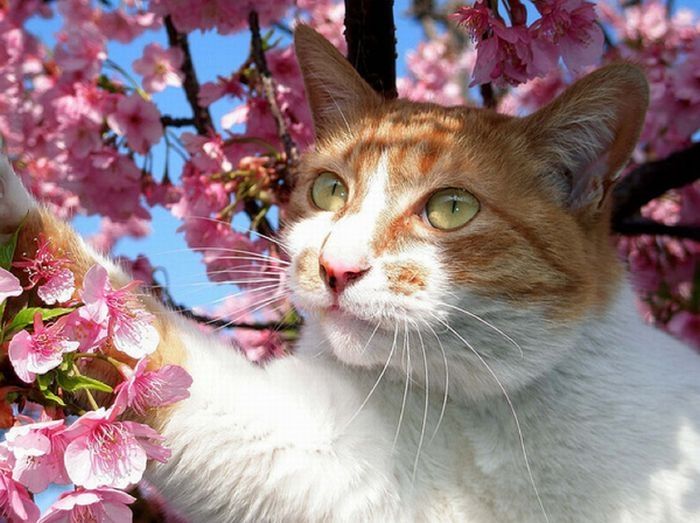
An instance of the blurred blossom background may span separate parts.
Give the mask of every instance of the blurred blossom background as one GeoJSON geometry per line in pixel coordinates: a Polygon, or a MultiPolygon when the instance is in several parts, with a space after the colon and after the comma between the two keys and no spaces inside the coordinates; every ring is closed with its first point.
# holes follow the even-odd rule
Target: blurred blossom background
{"type": "MultiPolygon", "coordinates": [[[[5,153],[34,195],[80,231],[96,249],[114,255],[164,301],[198,320],[202,328],[218,331],[255,362],[288,352],[302,320],[289,303],[284,284],[285,250],[275,236],[284,219],[285,205],[298,156],[313,143],[313,131],[300,74],[290,42],[295,23],[309,23],[345,53],[344,3],[331,0],[0,0],[0,135],[5,153]]],[[[618,251],[629,267],[639,298],[639,312],[650,322],[700,349],[700,144],[700,1],[602,1],[566,0],[443,2],[428,0],[397,0],[394,5],[397,45],[397,87],[399,96],[446,105],[467,104],[514,115],[526,115],[550,101],[575,79],[606,63],[626,59],[643,67],[651,86],[651,104],[639,145],[623,175],[627,193],[620,192],[613,225],[618,251]]],[[[146,484],[134,510],[138,521],[178,520],[146,484]]],[[[37,498],[45,505],[57,492],[51,488],[37,498]]]]}

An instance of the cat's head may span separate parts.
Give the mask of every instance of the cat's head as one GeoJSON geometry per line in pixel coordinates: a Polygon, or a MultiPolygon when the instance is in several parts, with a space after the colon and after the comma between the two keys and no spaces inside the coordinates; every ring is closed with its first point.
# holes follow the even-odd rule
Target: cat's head
{"type": "Polygon", "coordinates": [[[418,381],[424,374],[423,349],[429,369],[442,381],[446,358],[453,390],[476,396],[500,391],[493,373],[509,388],[518,388],[555,364],[564,354],[584,321],[607,310],[623,277],[609,238],[611,187],[631,153],[640,132],[649,96],[644,75],[634,66],[622,64],[605,67],[580,80],[549,105],[525,118],[503,116],[488,110],[381,99],[330,43],[304,25],[295,33],[296,48],[314,118],[317,139],[315,150],[304,156],[288,209],[286,238],[292,257],[289,281],[296,305],[307,314],[306,338],[332,351],[341,361],[360,366],[411,367],[418,381]]]}

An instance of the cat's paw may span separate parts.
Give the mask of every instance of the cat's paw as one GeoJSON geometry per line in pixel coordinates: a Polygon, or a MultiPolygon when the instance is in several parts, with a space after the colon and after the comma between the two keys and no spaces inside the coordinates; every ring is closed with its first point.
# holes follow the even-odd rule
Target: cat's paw
{"type": "Polygon", "coordinates": [[[33,200],[14,171],[8,160],[4,155],[0,154],[0,240],[2,240],[4,235],[12,232],[20,223],[27,214],[35,205],[33,200]]]}

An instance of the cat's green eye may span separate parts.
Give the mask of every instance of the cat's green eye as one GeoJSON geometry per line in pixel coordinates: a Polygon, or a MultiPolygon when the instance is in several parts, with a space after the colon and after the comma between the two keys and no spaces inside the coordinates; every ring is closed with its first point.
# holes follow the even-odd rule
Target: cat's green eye
{"type": "Polygon", "coordinates": [[[461,227],[470,221],[477,213],[479,209],[479,202],[472,194],[465,190],[456,188],[446,188],[437,191],[431,196],[426,205],[425,211],[428,222],[435,228],[443,230],[452,230],[461,227]]]}
{"type": "Polygon", "coordinates": [[[314,204],[319,208],[326,211],[336,212],[344,206],[348,197],[348,190],[346,185],[336,174],[329,172],[323,172],[316,178],[311,189],[311,198],[314,204]]]}

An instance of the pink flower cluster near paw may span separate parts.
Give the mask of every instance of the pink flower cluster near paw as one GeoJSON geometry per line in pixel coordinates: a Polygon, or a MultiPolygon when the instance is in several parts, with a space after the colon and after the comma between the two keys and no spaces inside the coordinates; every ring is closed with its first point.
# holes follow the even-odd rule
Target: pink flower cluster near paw
{"type": "Polygon", "coordinates": [[[33,257],[26,257],[21,261],[13,262],[14,266],[23,269],[27,274],[30,289],[38,285],[37,293],[44,303],[50,305],[67,302],[72,296],[75,290],[74,274],[68,268],[70,261],[66,258],[57,256],[50,247],[50,242],[42,233],[37,239],[37,250],[33,257]]]}
{"type": "Polygon", "coordinates": [[[38,519],[40,515],[40,510],[34,503],[27,490],[23,485],[12,478],[15,459],[11,452],[4,445],[0,445],[0,518],[4,518],[11,523],[35,523],[38,519]]]}
{"type": "Polygon", "coordinates": [[[117,396],[115,404],[123,404],[133,409],[137,414],[142,415],[149,409],[170,405],[189,397],[188,390],[192,383],[192,378],[183,368],[175,365],[168,365],[152,371],[147,370],[148,359],[141,359],[133,370],[125,368],[128,378],[115,389],[117,396]]]}
{"type": "Polygon", "coordinates": [[[32,492],[36,493],[44,491],[51,483],[66,484],[70,482],[64,465],[63,455],[67,441],[63,434],[65,428],[64,421],[60,419],[14,426],[6,434],[7,448],[13,453],[15,460],[12,477],[23,484],[32,492]]]}
{"type": "Polygon", "coordinates": [[[76,341],[70,340],[64,332],[64,322],[60,320],[49,326],[45,326],[39,312],[35,314],[33,330],[31,334],[26,330],[22,330],[13,336],[9,345],[8,354],[17,376],[25,382],[29,383],[33,382],[37,374],[43,374],[59,366],[63,360],[63,354],[77,350],[80,344],[76,341]]]}
{"type": "Polygon", "coordinates": [[[132,282],[118,290],[114,289],[109,281],[107,272],[101,265],[95,265],[85,274],[81,298],[85,305],[79,310],[82,317],[95,323],[106,326],[109,335],[115,347],[119,350],[134,358],[141,358],[156,351],[159,341],[159,333],[153,325],[153,316],[141,307],[132,291],[138,286],[139,282],[132,282]]]}
{"type": "Polygon", "coordinates": [[[117,417],[123,412],[123,406],[115,405],[108,409],[101,408],[85,414],[64,431],[63,435],[70,441],[65,450],[65,465],[70,480],[78,486],[90,489],[107,486],[122,489],[139,481],[143,475],[148,458],[163,462],[170,457],[170,451],[159,444],[164,438],[147,425],[129,421],[118,421],[117,417]]]}
{"type": "Polygon", "coordinates": [[[135,501],[134,497],[122,491],[108,488],[98,488],[100,489],[87,490],[83,489],[65,493],[49,508],[45,515],[40,518],[39,523],[68,523],[89,522],[112,523],[130,523],[133,518],[131,511],[127,506],[135,501]]]}

